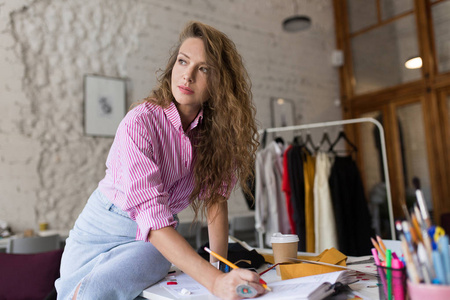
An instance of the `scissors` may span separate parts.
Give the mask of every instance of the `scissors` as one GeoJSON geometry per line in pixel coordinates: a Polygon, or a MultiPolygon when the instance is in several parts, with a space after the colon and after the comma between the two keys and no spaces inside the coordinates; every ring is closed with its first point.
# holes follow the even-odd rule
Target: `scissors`
{"type": "Polygon", "coordinates": [[[441,237],[445,235],[445,231],[442,227],[438,226],[436,226],[435,229],[434,233],[433,238],[435,242],[439,242],[438,241],[441,237]]]}
{"type": "Polygon", "coordinates": [[[431,245],[433,250],[436,249],[437,245],[436,243],[437,243],[441,236],[445,235],[445,231],[442,227],[438,226],[430,226],[429,230],[428,228],[428,233],[431,239],[431,245]]]}

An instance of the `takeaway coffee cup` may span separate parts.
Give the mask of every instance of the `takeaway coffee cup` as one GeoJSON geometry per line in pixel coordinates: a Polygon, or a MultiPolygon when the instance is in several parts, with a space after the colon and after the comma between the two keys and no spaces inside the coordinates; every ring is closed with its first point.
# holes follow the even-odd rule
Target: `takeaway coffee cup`
{"type": "MultiPolygon", "coordinates": [[[[271,238],[271,242],[274,255],[274,260],[275,264],[285,262],[291,262],[288,258],[297,258],[297,252],[299,239],[297,235],[292,234],[288,234],[274,233],[271,238]]],[[[277,275],[280,275],[280,271],[279,266],[276,267],[277,275]]]]}

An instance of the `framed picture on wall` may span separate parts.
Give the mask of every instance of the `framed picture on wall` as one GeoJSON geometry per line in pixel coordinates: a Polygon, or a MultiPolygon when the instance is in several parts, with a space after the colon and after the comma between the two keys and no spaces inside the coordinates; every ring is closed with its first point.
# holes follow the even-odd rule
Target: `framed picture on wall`
{"type": "Polygon", "coordinates": [[[125,115],[126,111],[126,80],[121,78],[117,78],[94,75],[84,75],[84,116],[85,134],[93,136],[114,136],[119,124],[125,115]]]}
{"type": "Polygon", "coordinates": [[[271,97],[271,115],[272,127],[282,127],[291,126],[295,125],[295,104],[292,100],[283,98],[271,97]]]}

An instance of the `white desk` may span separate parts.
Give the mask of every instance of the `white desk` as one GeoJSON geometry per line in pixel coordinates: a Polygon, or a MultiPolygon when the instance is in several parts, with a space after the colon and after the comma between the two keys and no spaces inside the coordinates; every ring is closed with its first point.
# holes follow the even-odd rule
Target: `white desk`
{"type": "MultiPolygon", "coordinates": [[[[174,299],[173,295],[169,293],[166,289],[162,288],[159,284],[156,284],[152,286],[143,291],[140,296],[147,299],[156,300],[170,300],[174,299]]],[[[210,299],[218,299],[212,295],[210,299]]]]}
{"type": "Polygon", "coordinates": [[[59,235],[62,242],[66,240],[67,239],[69,235],[70,229],[59,229],[57,230],[52,230],[38,231],[37,234],[39,236],[47,236],[57,234],[59,235]]]}
{"type": "Polygon", "coordinates": [[[7,237],[9,238],[0,238],[0,252],[5,252],[8,246],[9,242],[9,241],[11,237],[7,237]]]}
{"type": "MultiPolygon", "coordinates": [[[[159,283],[158,283],[148,288],[142,292],[140,296],[147,299],[156,300],[168,300],[177,299],[169,292],[165,288],[161,287],[159,283]]],[[[274,269],[266,273],[260,277],[267,282],[274,282],[282,279],[276,275],[276,270],[274,269]]],[[[211,294],[206,295],[186,297],[187,299],[204,300],[215,300],[220,299],[215,296],[211,294]]],[[[257,271],[262,271],[266,269],[267,265],[263,265],[265,266],[261,268],[257,271]]],[[[173,268],[172,270],[177,269],[173,268]]]]}
{"type": "MultiPolygon", "coordinates": [[[[347,295],[348,299],[353,298],[357,295],[363,299],[379,299],[379,290],[377,284],[377,280],[375,276],[365,275],[362,279],[355,283],[349,285],[353,292],[347,295]]],[[[158,283],[157,283],[143,291],[140,296],[152,300],[168,300],[177,299],[174,296],[158,283]]],[[[268,283],[275,282],[281,280],[281,277],[276,274],[276,270],[272,269],[260,277],[268,283]]],[[[210,294],[194,297],[179,297],[181,298],[201,300],[213,300],[220,299],[211,294],[210,294]]],[[[272,249],[255,249],[260,253],[270,253],[272,249]]],[[[359,260],[357,257],[349,257],[348,262],[359,260]]],[[[268,265],[264,264],[258,271],[260,272],[266,269],[268,265]]],[[[299,255],[318,255],[311,253],[299,253],[299,255]]],[[[172,270],[176,269],[174,266],[172,270]]]]}
{"type": "MultiPolygon", "coordinates": [[[[164,288],[159,285],[159,282],[148,288],[142,292],[140,296],[147,299],[156,300],[168,300],[177,299],[173,295],[164,288]]],[[[274,269],[262,275],[262,278],[268,282],[273,282],[282,279],[276,275],[276,270],[274,269]]],[[[215,300],[220,298],[215,297],[214,295],[210,294],[210,295],[198,297],[195,298],[197,300],[215,300]]],[[[272,249],[256,249],[260,254],[265,253],[272,253],[272,249]]],[[[261,272],[267,268],[266,263],[257,271],[261,272]]],[[[175,270],[178,268],[172,266],[171,270],[175,270]]],[[[235,241],[229,241],[230,243],[235,241]]]]}

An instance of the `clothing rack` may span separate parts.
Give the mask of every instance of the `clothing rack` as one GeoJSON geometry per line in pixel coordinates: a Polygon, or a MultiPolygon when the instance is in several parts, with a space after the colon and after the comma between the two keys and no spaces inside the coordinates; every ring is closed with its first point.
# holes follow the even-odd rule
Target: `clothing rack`
{"type": "Polygon", "coordinates": [[[382,158],[384,172],[388,206],[389,219],[391,234],[391,239],[396,240],[395,226],[394,222],[393,213],[391,193],[387,159],[386,150],[384,131],[382,124],[377,120],[373,118],[356,118],[354,119],[350,119],[335,121],[323,122],[300,125],[281,127],[269,128],[257,131],[259,134],[266,133],[280,132],[316,128],[337,126],[360,123],[365,123],[367,122],[375,124],[378,127],[380,135],[382,158]]]}

